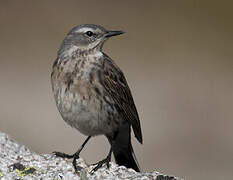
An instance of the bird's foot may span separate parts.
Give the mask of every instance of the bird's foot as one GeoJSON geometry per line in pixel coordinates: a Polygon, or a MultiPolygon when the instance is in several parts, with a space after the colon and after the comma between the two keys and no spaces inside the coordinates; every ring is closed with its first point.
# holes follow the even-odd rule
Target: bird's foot
{"type": "Polygon", "coordinates": [[[74,158],[74,155],[76,154],[71,155],[61,152],[54,151],[53,154],[57,157],[65,158],[70,159],[74,158]]]}
{"type": "Polygon", "coordinates": [[[108,169],[110,166],[111,156],[107,156],[106,158],[102,160],[97,163],[91,165],[96,165],[96,167],[92,169],[91,173],[93,174],[95,172],[105,164],[106,164],[108,169]]]}
{"type": "Polygon", "coordinates": [[[53,153],[55,156],[65,158],[70,159],[74,158],[73,159],[72,163],[75,170],[75,172],[77,172],[81,170],[82,168],[78,166],[77,168],[77,164],[76,160],[79,159],[79,155],[82,150],[83,149],[85,145],[91,137],[92,136],[88,136],[87,138],[81,146],[77,151],[77,152],[72,155],[67,154],[60,152],[53,152],[53,153]]]}
{"type": "Polygon", "coordinates": [[[81,152],[78,151],[72,155],[66,154],[67,153],[57,152],[53,152],[54,155],[58,157],[70,159],[74,158],[73,159],[72,163],[76,173],[78,171],[80,170],[80,167],[77,167],[77,163],[76,160],[79,159],[79,153],[81,152]]]}

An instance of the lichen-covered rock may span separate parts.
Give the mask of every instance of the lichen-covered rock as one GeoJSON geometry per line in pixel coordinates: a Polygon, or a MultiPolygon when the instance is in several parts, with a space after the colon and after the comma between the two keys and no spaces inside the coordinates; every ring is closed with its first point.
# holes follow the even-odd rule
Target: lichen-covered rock
{"type": "Polygon", "coordinates": [[[96,172],[92,174],[90,173],[94,166],[88,166],[81,158],[77,160],[77,164],[80,170],[78,173],[75,173],[71,161],[56,157],[52,154],[47,154],[39,155],[31,151],[26,147],[17,143],[4,133],[0,132],[0,180],[8,180],[16,179],[29,180],[33,179],[58,180],[80,179],[85,180],[89,179],[91,180],[112,179],[110,180],[123,179],[141,179],[169,180],[178,179],[178,178],[163,175],[155,171],[150,173],[138,173],[131,169],[128,169],[122,166],[119,166],[114,163],[110,163],[110,167],[108,170],[105,166],[101,168],[96,172]]]}

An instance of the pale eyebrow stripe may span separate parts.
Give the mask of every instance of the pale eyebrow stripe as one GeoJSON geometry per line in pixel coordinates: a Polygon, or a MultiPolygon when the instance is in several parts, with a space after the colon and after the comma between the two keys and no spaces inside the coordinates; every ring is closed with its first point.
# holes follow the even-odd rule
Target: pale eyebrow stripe
{"type": "Polygon", "coordinates": [[[92,29],[88,27],[83,27],[85,28],[82,28],[76,31],[77,32],[83,32],[92,31],[92,29]]]}

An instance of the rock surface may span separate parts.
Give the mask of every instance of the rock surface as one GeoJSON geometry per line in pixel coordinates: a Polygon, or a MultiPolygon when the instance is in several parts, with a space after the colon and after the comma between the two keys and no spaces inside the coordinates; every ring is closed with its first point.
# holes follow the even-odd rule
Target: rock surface
{"type": "Polygon", "coordinates": [[[0,132],[0,180],[22,179],[23,180],[39,179],[66,180],[72,179],[79,180],[79,179],[86,180],[88,179],[93,180],[109,179],[113,180],[118,179],[129,179],[144,180],[148,179],[163,180],[174,180],[179,178],[163,175],[155,171],[150,173],[138,173],[131,169],[128,169],[122,166],[119,166],[112,162],[109,170],[105,166],[101,168],[96,172],[92,174],[90,173],[94,166],[88,166],[82,158],[78,159],[77,164],[80,168],[80,172],[76,173],[74,171],[71,161],[56,157],[52,154],[45,154],[39,155],[31,151],[26,147],[17,143],[7,135],[4,133],[0,132]]]}

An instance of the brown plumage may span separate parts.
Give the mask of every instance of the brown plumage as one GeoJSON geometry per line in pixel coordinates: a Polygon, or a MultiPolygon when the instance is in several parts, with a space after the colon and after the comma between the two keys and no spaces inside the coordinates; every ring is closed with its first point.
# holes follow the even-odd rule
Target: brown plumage
{"type": "Polygon", "coordinates": [[[106,91],[106,92],[114,101],[118,107],[119,109],[118,111],[124,119],[125,118],[128,122],[128,123],[132,125],[134,132],[135,135],[139,142],[142,143],[142,136],[139,118],[134,101],[129,88],[126,80],[123,73],[122,72],[118,66],[105,54],[104,55],[105,58],[104,63],[103,71],[104,77],[104,82],[103,86],[106,91]]]}
{"type": "Polygon", "coordinates": [[[87,139],[76,153],[72,155],[68,155],[60,152],[54,152],[57,156],[69,158],[73,158],[73,164],[76,171],[76,160],[79,156],[80,152],[91,136],[101,135],[105,135],[108,139],[111,145],[110,151],[107,157],[103,160],[99,162],[93,170],[95,171],[105,163],[109,166],[109,162],[111,158],[112,151],[116,161],[119,165],[124,165],[137,171],[139,170],[133,151],[131,143],[131,125],[138,141],[142,144],[142,136],[139,118],[129,87],[123,73],[117,65],[106,54],[102,53],[102,47],[105,40],[112,36],[124,33],[120,31],[107,31],[102,27],[95,25],[81,25],[72,29],[65,38],[59,51],[58,56],[53,65],[53,70],[51,76],[52,87],[58,109],[62,117],[68,124],[77,129],[82,133],[88,136],[87,139]]]}

